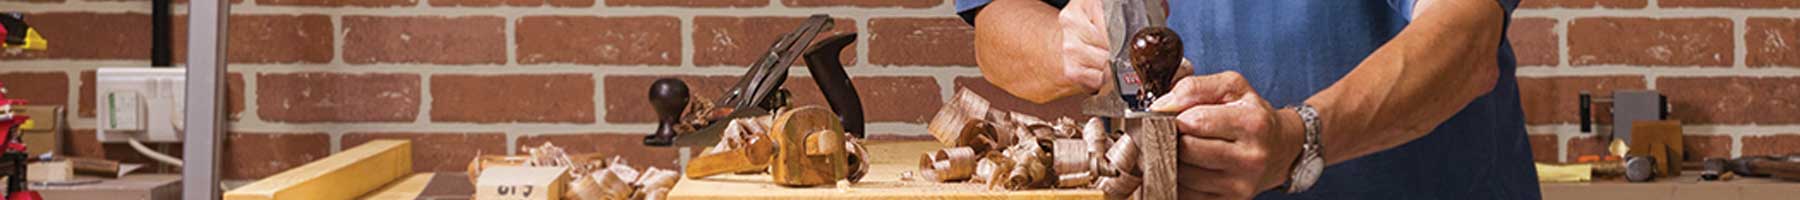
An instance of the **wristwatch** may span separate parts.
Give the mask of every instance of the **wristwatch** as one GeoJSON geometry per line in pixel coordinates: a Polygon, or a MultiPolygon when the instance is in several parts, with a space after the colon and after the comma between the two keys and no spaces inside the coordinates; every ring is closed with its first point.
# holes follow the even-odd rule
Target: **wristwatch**
{"type": "Polygon", "coordinates": [[[1315,108],[1309,105],[1302,104],[1295,108],[1300,117],[1304,127],[1304,142],[1302,145],[1302,150],[1293,166],[1288,182],[1286,192],[1290,194],[1302,192],[1307,190],[1315,183],[1320,176],[1325,164],[1322,155],[1319,114],[1315,108]]]}

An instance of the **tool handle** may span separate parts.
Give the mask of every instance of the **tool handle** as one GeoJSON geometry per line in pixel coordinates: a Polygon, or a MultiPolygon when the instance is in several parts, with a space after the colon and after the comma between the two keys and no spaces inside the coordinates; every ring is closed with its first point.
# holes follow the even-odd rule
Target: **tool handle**
{"type": "Polygon", "coordinates": [[[678,79],[670,78],[663,78],[657,80],[650,85],[648,97],[652,106],[658,116],[659,124],[657,130],[644,138],[644,144],[652,146],[668,146],[672,144],[676,133],[675,128],[680,122],[682,115],[689,103],[690,94],[688,88],[684,82],[678,79]]]}
{"type": "Polygon", "coordinates": [[[845,131],[858,138],[865,138],[863,111],[860,98],[854,85],[844,69],[840,60],[840,52],[856,40],[857,33],[846,33],[828,37],[806,50],[805,56],[809,72],[825,97],[832,110],[837,114],[845,131]]]}
{"type": "Polygon", "coordinates": [[[1578,116],[1580,128],[1580,132],[1585,133],[1591,133],[1593,128],[1592,110],[1591,106],[1593,102],[1592,95],[1589,91],[1582,91],[1579,93],[1578,116]]]}

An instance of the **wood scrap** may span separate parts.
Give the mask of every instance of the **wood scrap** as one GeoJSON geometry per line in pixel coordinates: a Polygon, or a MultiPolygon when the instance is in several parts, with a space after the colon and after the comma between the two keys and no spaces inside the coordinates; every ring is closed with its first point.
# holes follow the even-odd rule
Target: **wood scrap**
{"type": "Polygon", "coordinates": [[[227,192],[222,197],[226,200],[342,199],[352,199],[379,188],[388,183],[411,174],[412,170],[411,142],[406,140],[374,140],[316,161],[302,165],[227,192]]]}
{"type": "Polygon", "coordinates": [[[937,138],[939,142],[947,146],[961,146],[972,140],[980,132],[978,126],[984,123],[982,119],[987,116],[990,109],[988,101],[965,87],[952,97],[952,101],[947,104],[939,110],[927,127],[928,131],[937,138]]]}
{"type": "Polygon", "coordinates": [[[772,141],[768,138],[767,117],[752,117],[733,120],[728,124],[719,144],[689,162],[689,166],[685,170],[688,178],[700,178],[725,173],[743,173],[762,172],[768,168],[773,158],[773,154],[776,149],[772,141]]]}
{"type": "MultiPolygon", "coordinates": [[[[534,200],[558,200],[563,198],[569,180],[568,167],[541,167],[505,166],[486,169],[481,173],[487,175],[477,179],[475,199],[511,199],[534,200]]],[[[325,191],[314,191],[320,193],[332,193],[325,191]]]]}
{"type": "Polygon", "coordinates": [[[969,179],[974,174],[978,158],[976,153],[973,148],[967,147],[958,147],[945,149],[926,154],[921,156],[921,170],[925,172],[928,176],[925,178],[940,182],[959,181],[969,179]]]}

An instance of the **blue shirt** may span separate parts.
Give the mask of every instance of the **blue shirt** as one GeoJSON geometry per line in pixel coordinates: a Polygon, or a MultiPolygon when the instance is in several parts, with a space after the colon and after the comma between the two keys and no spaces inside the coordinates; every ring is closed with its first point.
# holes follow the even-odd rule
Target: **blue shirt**
{"type": "MultiPolygon", "coordinates": [[[[1183,38],[1185,57],[1192,61],[1198,75],[1233,70],[1242,73],[1263,97],[1275,106],[1295,105],[1339,80],[1379,47],[1396,36],[1411,20],[1412,0],[1293,0],[1269,1],[1170,0],[1168,25],[1183,38]]],[[[1540,199],[1540,195],[1524,124],[1515,77],[1515,60],[1510,45],[1502,38],[1498,55],[1500,76],[1493,91],[1476,99],[1425,136],[1396,147],[1327,167],[1316,185],[1306,192],[1290,195],[1275,191],[1264,192],[1256,199],[1540,199]]],[[[957,10],[970,22],[988,0],[957,0],[957,10]]],[[[1509,17],[1518,0],[1498,0],[1509,17]]]]}

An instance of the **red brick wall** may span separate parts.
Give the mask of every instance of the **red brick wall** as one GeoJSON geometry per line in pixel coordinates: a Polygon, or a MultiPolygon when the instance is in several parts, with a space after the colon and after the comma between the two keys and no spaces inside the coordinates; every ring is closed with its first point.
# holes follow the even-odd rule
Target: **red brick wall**
{"type": "MultiPolygon", "coordinates": [[[[828,13],[839,19],[834,32],[862,32],[856,44],[843,52],[869,112],[872,134],[882,137],[919,137],[929,116],[956,89],[966,87],[985,94],[1004,108],[1042,115],[1072,115],[1079,102],[1069,98],[1038,107],[1010,97],[981,79],[974,65],[971,30],[952,14],[951,0],[233,0],[230,91],[231,130],[224,174],[229,178],[259,178],[373,139],[400,138],[418,141],[417,171],[455,171],[474,154],[518,154],[517,148],[553,142],[577,152],[621,153],[641,164],[674,167],[677,150],[639,147],[639,136],[653,129],[653,115],[644,96],[648,83],[658,77],[682,77],[694,90],[717,97],[770,42],[811,13],[828,13]]],[[[1675,117],[1689,121],[1690,144],[1699,154],[1721,156],[1785,153],[1800,148],[1800,106],[1800,35],[1800,5],[1787,1],[1590,0],[1526,0],[1510,33],[1521,59],[1520,82],[1538,159],[1558,162],[1597,148],[1598,140],[1574,130],[1574,93],[1581,90],[1662,89],[1676,104],[1675,117]]],[[[92,141],[94,68],[148,65],[148,1],[49,0],[0,2],[0,11],[24,13],[53,44],[48,52],[0,53],[0,79],[18,96],[42,104],[68,105],[77,116],[70,154],[140,160],[128,150],[92,141]]],[[[800,104],[824,104],[815,85],[798,75],[788,81],[800,104]]]]}

